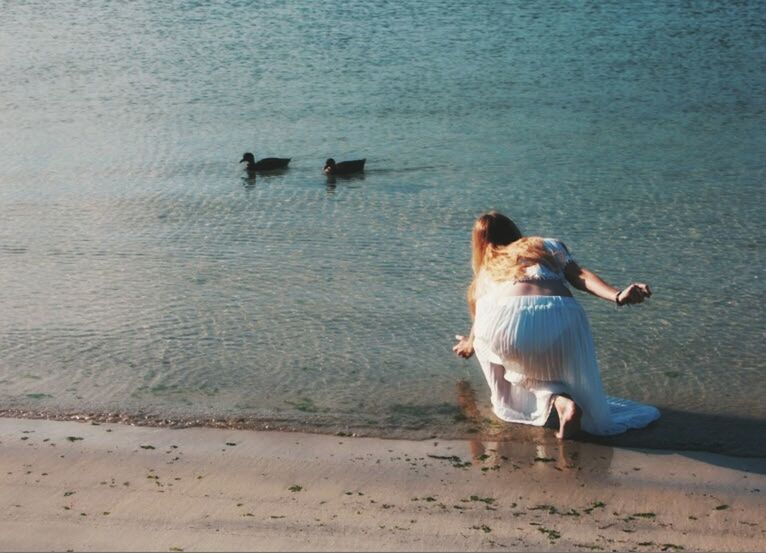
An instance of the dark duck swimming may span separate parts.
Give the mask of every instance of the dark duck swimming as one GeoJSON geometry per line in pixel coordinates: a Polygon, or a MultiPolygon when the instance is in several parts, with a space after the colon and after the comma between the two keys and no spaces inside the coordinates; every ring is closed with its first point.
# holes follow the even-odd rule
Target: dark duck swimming
{"type": "Polygon", "coordinates": [[[354,174],[363,172],[366,159],[347,161],[336,163],[332,157],[326,160],[323,172],[329,176],[354,174]]]}
{"type": "Polygon", "coordinates": [[[257,171],[269,171],[273,170],[286,169],[291,159],[292,158],[264,158],[256,162],[253,153],[244,153],[240,163],[247,163],[245,170],[249,172],[249,173],[257,171]]]}

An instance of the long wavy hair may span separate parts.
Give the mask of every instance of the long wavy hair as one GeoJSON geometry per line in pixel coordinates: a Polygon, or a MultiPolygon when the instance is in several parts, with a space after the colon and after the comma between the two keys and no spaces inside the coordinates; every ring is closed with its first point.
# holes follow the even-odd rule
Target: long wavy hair
{"type": "Polygon", "coordinates": [[[493,281],[519,280],[525,275],[527,268],[534,265],[541,264],[551,268],[555,267],[555,260],[545,247],[544,238],[533,236],[531,237],[523,237],[506,246],[489,248],[484,260],[483,269],[493,281]]]}
{"type": "Polygon", "coordinates": [[[472,257],[471,262],[474,275],[478,274],[485,263],[485,259],[492,249],[508,245],[520,239],[523,235],[515,223],[508,217],[496,211],[489,211],[479,216],[474,223],[472,233],[472,257]]]}
{"type": "Polygon", "coordinates": [[[472,260],[473,279],[467,291],[467,298],[471,315],[475,313],[475,291],[478,274],[484,271],[495,281],[516,280],[523,276],[528,267],[540,263],[553,267],[555,262],[545,248],[543,239],[539,237],[524,237],[515,223],[503,214],[495,211],[490,211],[479,216],[474,224],[472,232],[472,260]]]}

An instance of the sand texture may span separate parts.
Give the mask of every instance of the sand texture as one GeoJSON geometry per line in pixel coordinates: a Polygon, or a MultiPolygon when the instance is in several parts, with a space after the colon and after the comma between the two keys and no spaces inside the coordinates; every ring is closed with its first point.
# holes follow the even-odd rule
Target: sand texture
{"type": "Polygon", "coordinates": [[[0,550],[143,550],[166,551],[223,550],[329,550],[758,551],[766,546],[766,460],[678,452],[629,450],[576,442],[539,444],[477,441],[408,441],[292,433],[196,428],[179,430],[118,425],[0,418],[0,479],[0,550]]]}

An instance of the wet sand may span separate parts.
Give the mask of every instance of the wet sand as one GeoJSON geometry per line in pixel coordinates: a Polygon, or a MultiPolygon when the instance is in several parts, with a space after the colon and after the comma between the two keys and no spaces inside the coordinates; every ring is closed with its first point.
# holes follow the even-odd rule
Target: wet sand
{"type": "Polygon", "coordinates": [[[554,439],[531,443],[472,441],[417,441],[205,428],[176,429],[0,418],[1,463],[0,526],[1,550],[456,550],[757,551],[765,544],[766,501],[766,459],[736,458],[711,454],[633,450],[576,442],[557,443],[554,439]]]}

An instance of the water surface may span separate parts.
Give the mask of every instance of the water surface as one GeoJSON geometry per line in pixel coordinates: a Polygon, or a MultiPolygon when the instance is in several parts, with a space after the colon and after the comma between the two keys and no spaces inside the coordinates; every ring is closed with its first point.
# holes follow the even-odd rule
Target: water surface
{"type": "Polygon", "coordinates": [[[607,392],[653,404],[666,415],[647,435],[649,445],[689,446],[747,454],[759,451],[751,429],[765,429],[763,211],[766,138],[766,18],[759,2],[537,4],[445,0],[416,2],[107,3],[34,2],[5,5],[0,23],[0,314],[0,407],[60,413],[86,410],[177,417],[236,417],[335,430],[361,426],[386,435],[428,435],[472,430],[461,418],[456,383],[467,380],[485,406],[488,396],[477,364],[452,357],[452,337],[469,329],[463,291],[469,280],[469,228],[476,215],[493,207],[511,215],[527,233],[561,238],[580,262],[617,285],[644,279],[656,290],[649,305],[622,309],[579,295],[591,317],[607,392]],[[246,182],[237,163],[243,152],[293,158],[288,171],[246,182]],[[329,156],[339,159],[368,158],[366,176],[329,186],[320,169],[329,156]]]}

